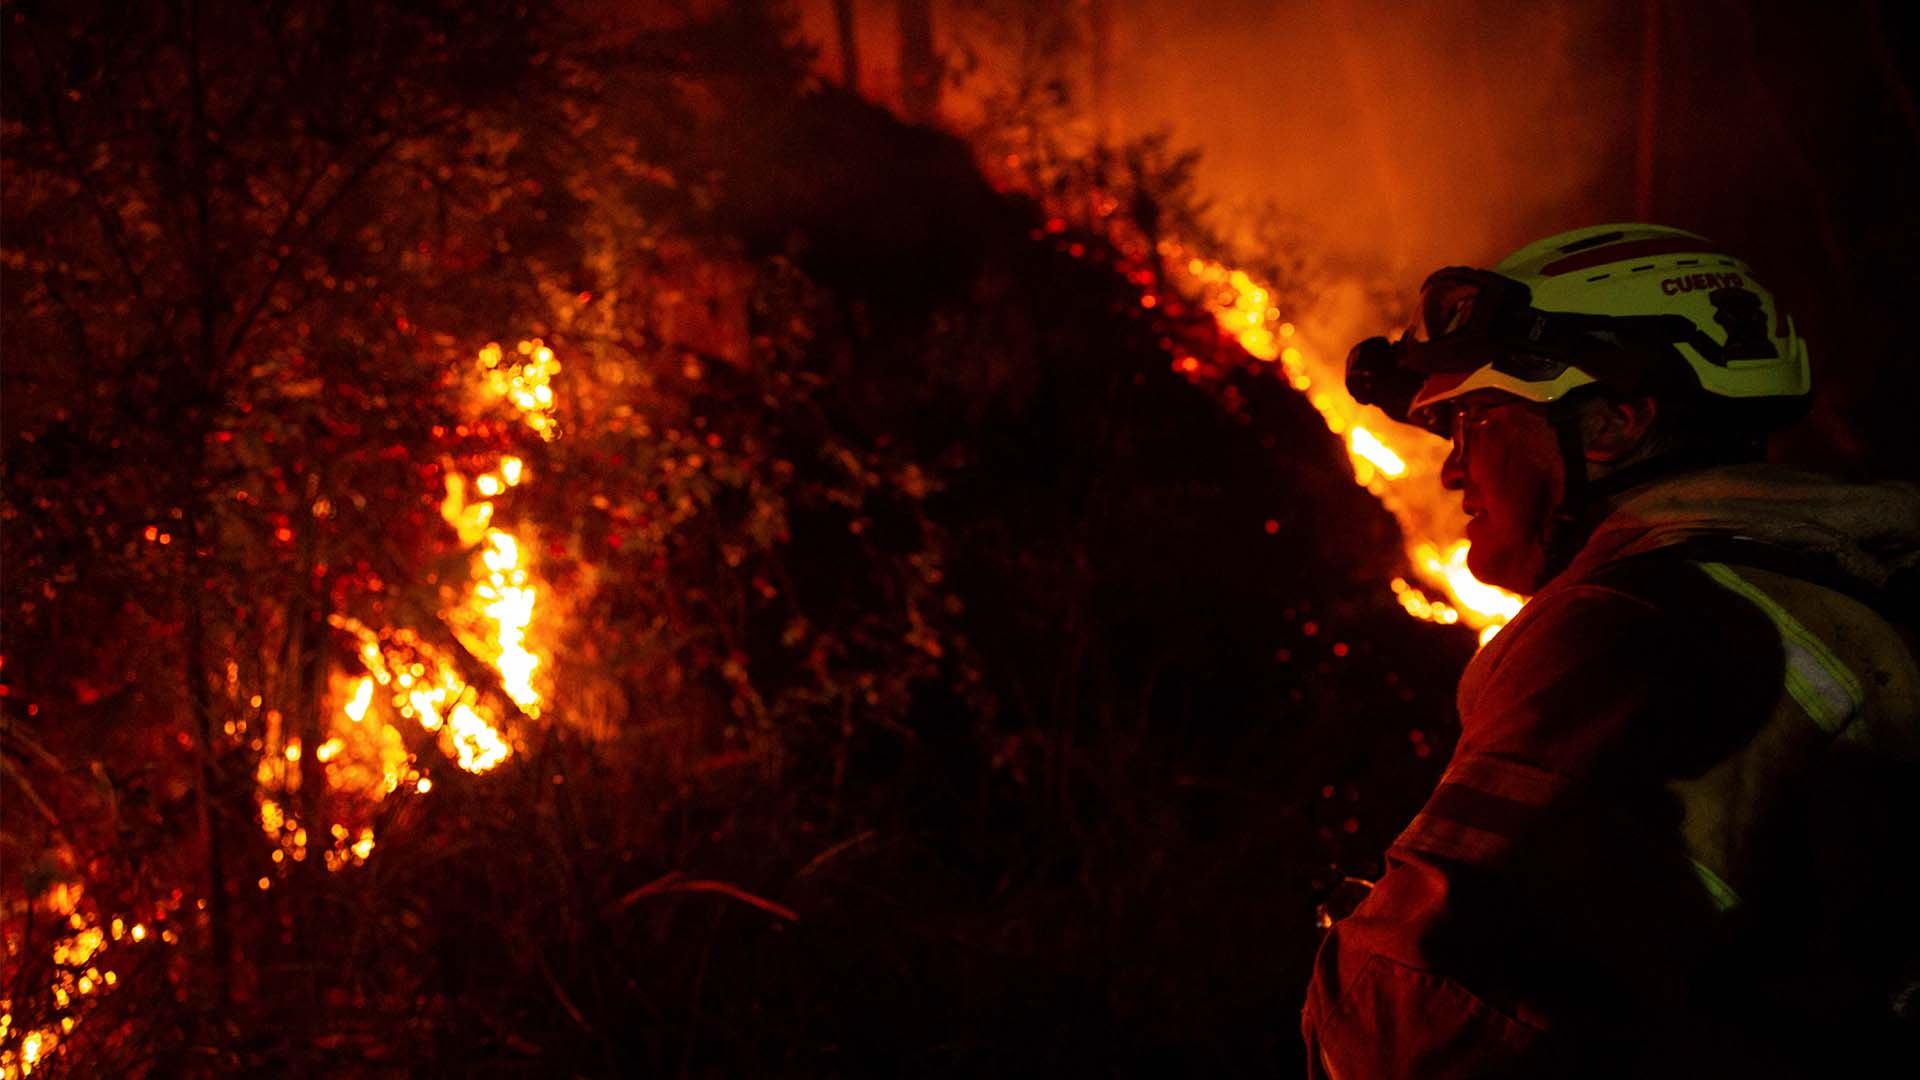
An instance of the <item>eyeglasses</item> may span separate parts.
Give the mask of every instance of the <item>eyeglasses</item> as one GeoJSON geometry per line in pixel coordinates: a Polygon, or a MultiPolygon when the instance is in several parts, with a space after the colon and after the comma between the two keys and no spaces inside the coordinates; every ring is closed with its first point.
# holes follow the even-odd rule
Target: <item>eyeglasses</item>
{"type": "Polygon", "coordinates": [[[1516,405],[1529,404],[1522,399],[1510,397],[1492,401],[1464,401],[1454,405],[1435,417],[1434,429],[1436,434],[1444,432],[1450,436],[1454,451],[1463,463],[1467,457],[1470,433],[1483,430],[1491,421],[1494,413],[1516,405]]]}

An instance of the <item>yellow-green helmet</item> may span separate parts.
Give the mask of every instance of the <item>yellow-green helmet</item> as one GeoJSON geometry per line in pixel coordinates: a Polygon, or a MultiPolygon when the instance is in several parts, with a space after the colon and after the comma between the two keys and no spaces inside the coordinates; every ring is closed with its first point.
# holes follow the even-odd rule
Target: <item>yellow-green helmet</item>
{"type": "Polygon", "coordinates": [[[1574,230],[1536,241],[1505,257],[1490,270],[1455,267],[1440,270],[1427,279],[1413,324],[1397,342],[1376,338],[1357,346],[1349,358],[1349,388],[1364,402],[1380,405],[1397,419],[1428,423],[1440,403],[1480,390],[1496,390],[1537,403],[1555,402],[1577,388],[1598,383],[1626,391],[1647,390],[1650,370],[1664,364],[1666,383],[1717,407],[1722,415],[1742,414],[1752,429],[1765,430],[1796,414],[1812,389],[1807,347],[1770,292],[1755,281],[1747,264],[1694,233],[1652,224],[1612,224],[1574,230]],[[1692,377],[1676,379],[1678,359],[1692,377]]]}

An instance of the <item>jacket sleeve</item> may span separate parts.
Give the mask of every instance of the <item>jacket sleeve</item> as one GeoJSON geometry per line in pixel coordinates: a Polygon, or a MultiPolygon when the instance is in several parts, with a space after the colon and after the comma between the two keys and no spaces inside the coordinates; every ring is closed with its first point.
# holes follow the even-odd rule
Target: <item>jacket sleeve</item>
{"type": "Polygon", "coordinates": [[[1330,931],[1318,955],[1302,1021],[1311,1075],[1337,1078],[1571,1075],[1594,1064],[1588,1033],[1613,1029],[1628,1000],[1653,1009],[1677,989],[1687,961],[1690,912],[1704,907],[1697,879],[1689,873],[1658,777],[1675,755],[1666,738],[1725,680],[1685,642],[1686,633],[1642,599],[1605,588],[1580,586],[1542,597],[1506,631],[1488,674],[1463,708],[1461,740],[1434,793],[1388,851],[1386,872],[1366,902],[1330,931]],[[1650,928],[1672,914],[1674,925],[1650,928]]]}

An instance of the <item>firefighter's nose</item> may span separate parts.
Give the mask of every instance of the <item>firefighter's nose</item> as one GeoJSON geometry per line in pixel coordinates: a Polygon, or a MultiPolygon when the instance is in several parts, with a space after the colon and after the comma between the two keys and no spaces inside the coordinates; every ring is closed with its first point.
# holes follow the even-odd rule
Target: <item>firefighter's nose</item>
{"type": "Polygon", "coordinates": [[[1466,476],[1463,451],[1457,440],[1450,448],[1440,470],[1440,481],[1443,489],[1453,491],[1463,490],[1466,476]]]}

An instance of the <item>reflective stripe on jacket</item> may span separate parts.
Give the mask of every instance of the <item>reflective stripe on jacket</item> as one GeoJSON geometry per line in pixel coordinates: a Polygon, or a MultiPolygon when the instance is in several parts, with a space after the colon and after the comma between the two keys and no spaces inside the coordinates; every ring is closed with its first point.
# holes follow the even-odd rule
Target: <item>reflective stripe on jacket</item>
{"type": "Polygon", "coordinates": [[[1920,672],[1901,630],[1859,600],[1783,572],[1686,555],[1686,546],[1639,548],[1617,530],[1598,539],[1475,658],[1460,682],[1461,740],[1433,795],[1388,851],[1387,871],[1369,898],[1323,942],[1303,1017],[1311,1074],[1349,1080],[1381,1077],[1845,1074],[1844,1055],[1904,1052],[1885,992],[1903,978],[1920,979],[1920,935],[1893,897],[1913,894],[1911,796],[1914,762],[1920,755],[1920,672]]]}

